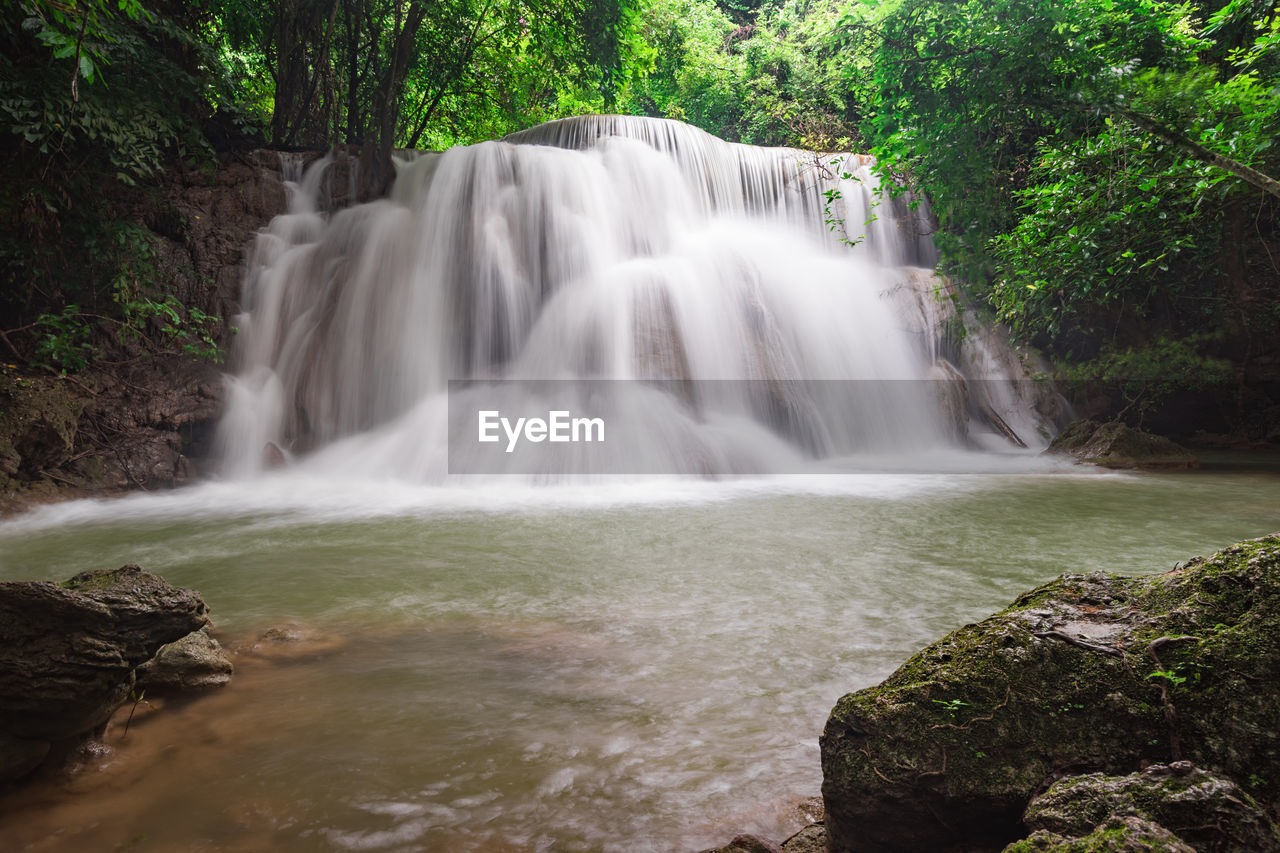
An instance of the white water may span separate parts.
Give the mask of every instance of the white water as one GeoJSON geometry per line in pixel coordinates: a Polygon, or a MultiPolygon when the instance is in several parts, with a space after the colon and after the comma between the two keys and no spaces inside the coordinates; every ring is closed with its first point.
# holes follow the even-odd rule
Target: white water
{"type": "Polygon", "coordinates": [[[609,442],[549,461],[519,461],[540,474],[635,472],[717,474],[920,467],[927,471],[961,451],[1042,447],[1054,427],[1011,350],[994,334],[957,316],[947,285],[920,266],[934,261],[926,210],[911,211],[903,200],[880,202],[877,179],[865,159],[731,145],[677,122],[619,117],[586,117],[555,122],[494,142],[419,157],[402,165],[391,198],[326,215],[316,201],[326,161],[313,166],[291,192],[290,212],[275,219],[253,248],[238,325],[241,335],[218,445],[227,476],[251,478],[284,458],[314,473],[434,483],[483,467],[467,454],[448,459],[449,380],[482,380],[470,390],[455,390],[454,407],[548,408],[604,406],[611,425],[609,442]],[[492,387],[500,379],[750,380],[701,385],[686,394],[637,383],[625,398],[604,405],[586,388],[492,387]],[[824,220],[858,243],[851,249],[835,241],[824,220]],[[820,391],[788,380],[836,380],[820,391]]]}

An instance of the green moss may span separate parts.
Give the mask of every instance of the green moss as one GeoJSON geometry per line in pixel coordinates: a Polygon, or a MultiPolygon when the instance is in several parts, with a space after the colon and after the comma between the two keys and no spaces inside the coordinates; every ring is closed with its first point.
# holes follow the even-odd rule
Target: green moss
{"type": "Polygon", "coordinates": [[[845,825],[862,827],[880,810],[927,799],[915,821],[929,824],[953,802],[977,823],[1017,815],[1050,774],[1098,771],[1120,775],[1149,764],[1187,758],[1238,778],[1257,777],[1256,795],[1274,808],[1280,771],[1280,703],[1274,686],[1280,682],[1280,534],[1242,543],[1163,575],[1133,578],[1098,574],[1065,576],[1020,596],[1009,608],[977,624],[965,626],[912,657],[879,686],[843,697],[836,705],[823,738],[824,787],[836,851],[845,825]]]}

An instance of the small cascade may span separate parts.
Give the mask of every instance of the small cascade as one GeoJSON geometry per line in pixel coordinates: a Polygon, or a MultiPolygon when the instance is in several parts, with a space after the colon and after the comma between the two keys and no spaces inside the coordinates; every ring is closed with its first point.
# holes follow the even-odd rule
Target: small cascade
{"type": "Polygon", "coordinates": [[[553,476],[596,472],[725,474],[797,469],[828,460],[953,450],[1043,447],[1054,426],[1039,397],[1022,391],[1024,371],[1005,343],[957,311],[946,282],[935,277],[927,206],[905,197],[884,198],[868,159],[730,144],[676,121],[591,115],[552,122],[504,139],[403,160],[389,198],[326,214],[316,202],[330,161],[320,160],[292,180],[289,209],[258,236],[248,261],[236,365],[218,441],[228,476],[250,476],[283,460],[329,470],[437,482],[453,473],[519,471],[553,476]],[[550,461],[511,460],[515,468],[480,464],[449,443],[451,420],[470,407],[589,410],[612,425],[607,443],[568,449],[550,461]]]}

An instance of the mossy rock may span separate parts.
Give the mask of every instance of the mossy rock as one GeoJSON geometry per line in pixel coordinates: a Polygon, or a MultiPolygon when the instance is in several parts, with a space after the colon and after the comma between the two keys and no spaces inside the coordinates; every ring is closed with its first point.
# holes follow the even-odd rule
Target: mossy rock
{"type": "Polygon", "coordinates": [[[87,388],[69,380],[43,376],[20,375],[7,365],[0,365],[0,517],[30,505],[58,499],[60,489],[83,486],[82,477],[64,470],[62,466],[76,457],[81,434],[81,420],[92,393],[87,388]]]}
{"type": "Polygon", "coordinates": [[[1266,808],[1275,809],[1280,780],[1280,533],[1236,545],[1165,574],[1150,576],[1066,575],[1019,598],[1012,606],[980,623],[966,626],[917,654],[880,685],[840,698],[822,736],[823,789],[831,851],[997,850],[1025,835],[1021,815],[1034,794],[1061,776],[1092,772],[1121,776],[1150,765],[1186,759],[1239,781],[1266,808]]]}
{"type": "Polygon", "coordinates": [[[1167,438],[1138,430],[1119,422],[1100,423],[1090,420],[1072,422],[1050,445],[1046,452],[1070,456],[1080,461],[1105,467],[1119,469],[1173,470],[1197,468],[1200,462],[1190,451],[1167,438]]]}
{"type": "Polygon", "coordinates": [[[1113,817],[1082,837],[1068,837],[1042,830],[1034,833],[1028,838],[1006,847],[1004,853],[1199,853],[1165,828],[1148,820],[1134,816],[1113,817]]]}
{"type": "Polygon", "coordinates": [[[1256,801],[1234,781],[1193,766],[1185,761],[1167,765],[1155,765],[1125,776],[1109,776],[1098,773],[1069,777],[1058,781],[1030,804],[1023,819],[1028,828],[1069,838],[1086,838],[1117,818],[1136,817],[1153,822],[1195,850],[1210,853],[1277,853],[1280,849],[1280,830],[1256,801]]]}
{"type": "Polygon", "coordinates": [[[51,378],[17,376],[6,370],[0,371],[0,476],[18,479],[29,478],[41,469],[62,464],[74,451],[79,421],[89,395],[66,382],[51,378]]]}

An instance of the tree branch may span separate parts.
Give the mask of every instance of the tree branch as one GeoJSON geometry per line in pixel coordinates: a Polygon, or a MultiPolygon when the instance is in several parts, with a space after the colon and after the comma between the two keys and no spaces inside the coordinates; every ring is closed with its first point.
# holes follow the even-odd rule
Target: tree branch
{"type": "Polygon", "coordinates": [[[1280,182],[1273,178],[1245,164],[1207,148],[1184,134],[1161,123],[1153,117],[1137,112],[1117,108],[1110,111],[1115,115],[1154,135],[1183,148],[1194,158],[1235,175],[1255,187],[1280,199],[1280,182]]]}

